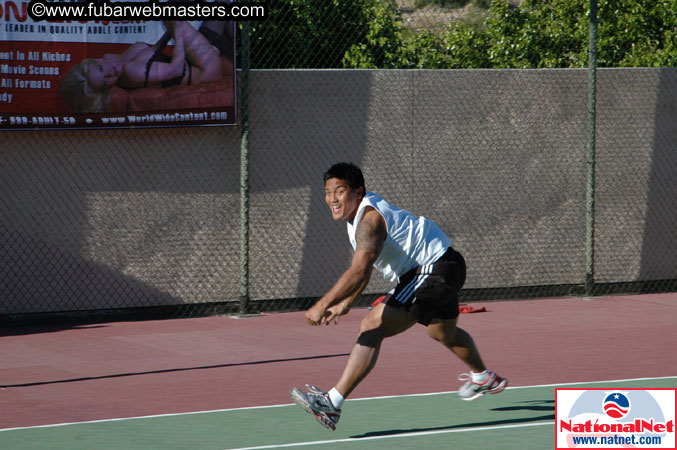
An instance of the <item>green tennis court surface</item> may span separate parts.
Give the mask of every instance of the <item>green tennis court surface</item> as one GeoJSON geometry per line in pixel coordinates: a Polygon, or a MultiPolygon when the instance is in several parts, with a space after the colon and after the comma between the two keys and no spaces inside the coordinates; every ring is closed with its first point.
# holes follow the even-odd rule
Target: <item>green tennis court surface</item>
{"type": "MultiPolygon", "coordinates": [[[[211,449],[217,450],[265,448],[379,449],[499,448],[544,449],[555,448],[555,385],[511,388],[498,395],[488,395],[474,402],[464,402],[454,393],[448,393],[350,400],[344,405],[343,415],[336,432],[325,430],[309,415],[294,405],[286,405],[91,422],[53,426],[0,430],[0,448],[5,450],[42,449],[60,450],[93,449],[211,449]]],[[[565,385],[566,387],[653,388],[674,388],[677,384],[677,377],[565,385]]]]}

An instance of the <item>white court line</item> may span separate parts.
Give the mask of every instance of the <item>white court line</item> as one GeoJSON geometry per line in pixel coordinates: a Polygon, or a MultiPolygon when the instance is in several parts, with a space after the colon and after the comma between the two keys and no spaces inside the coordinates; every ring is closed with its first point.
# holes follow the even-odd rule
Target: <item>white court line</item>
{"type": "Polygon", "coordinates": [[[514,425],[503,425],[487,427],[473,427],[445,430],[406,433],[390,435],[365,437],[363,438],[349,438],[330,440],[302,442],[283,444],[260,446],[253,447],[231,448],[225,450],[259,450],[275,448],[294,447],[340,443],[358,443],[369,440],[386,439],[408,437],[413,437],[453,433],[480,431],[485,431],[516,428],[533,427],[547,425],[553,425],[556,423],[554,422],[542,422],[514,425]]]}
{"type": "MultiPolygon", "coordinates": [[[[286,404],[270,405],[211,410],[176,413],[118,418],[105,419],[88,421],[62,423],[32,426],[8,428],[0,429],[0,432],[43,428],[58,427],[74,425],[113,422],[132,420],[157,418],[225,412],[234,411],[264,409],[285,407],[295,405],[292,403],[286,404]]],[[[538,385],[509,387],[505,390],[529,389],[534,388],[567,386],[608,383],[663,380],[668,379],[677,379],[677,376],[670,376],[666,377],[642,378],[581,382],[561,383],[538,385]]],[[[384,396],[359,398],[345,400],[348,402],[397,398],[418,397],[453,394],[458,391],[444,391],[446,392],[426,393],[384,396]]]]}

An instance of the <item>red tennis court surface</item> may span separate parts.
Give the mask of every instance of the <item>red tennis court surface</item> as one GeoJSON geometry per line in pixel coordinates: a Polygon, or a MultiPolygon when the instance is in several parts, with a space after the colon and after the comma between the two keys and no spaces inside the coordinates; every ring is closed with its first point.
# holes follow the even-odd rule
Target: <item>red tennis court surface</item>
{"type": "MultiPolygon", "coordinates": [[[[301,312],[266,315],[241,319],[218,317],[137,322],[120,322],[67,327],[23,327],[3,329],[0,343],[0,428],[5,428],[289,403],[289,387],[311,383],[327,389],[333,386],[354,343],[359,323],[367,311],[360,308],[343,317],[339,325],[308,327],[301,312]]],[[[459,324],[473,335],[488,366],[509,379],[512,386],[677,376],[677,326],[677,293],[590,299],[570,298],[473,304],[487,307],[487,312],[461,315],[459,324]]],[[[385,342],[377,366],[351,398],[433,392],[454,391],[460,384],[455,377],[466,369],[450,352],[427,337],[419,325],[385,342]]]]}

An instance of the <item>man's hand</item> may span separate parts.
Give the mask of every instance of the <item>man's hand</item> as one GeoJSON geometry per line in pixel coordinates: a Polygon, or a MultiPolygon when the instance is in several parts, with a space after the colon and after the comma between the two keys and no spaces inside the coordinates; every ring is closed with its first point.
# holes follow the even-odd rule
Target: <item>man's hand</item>
{"type": "Polygon", "coordinates": [[[326,320],[326,316],[330,314],[328,310],[322,306],[322,303],[318,301],[318,302],[305,312],[305,316],[307,323],[312,326],[318,326],[323,324],[326,320]]]}
{"type": "Polygon", "coordinates": [[[342,302],[329,308],[325,311],[330,314],[323,316],[323,320],[328,326],[333,320],[335,324],[338,324],[340,316],[348,314],[350,309],[345,302],[342,302]]]}
{"type": "Polygon", "coordinates": [[[317,302],[313,307],[306,311],[305,316],[308,324],[312,326],[318,326],[326,323],[327,325],[333,321],[337,324],[339,317],[348,313],[350,309],[344,301],[328,308],[323,308],[321,302],[317,302]]]}
{"type": "Polygon", "coordinates": [[[340,316],[348,313],[350,304],[363,292],[367,285],[371,276],[373,265],[383,248],[384,242],[387,237],[387,231],[385,221],[378,211],[369,205],[365,210],[363,217],[356,230],[356,249],[352,259],[351,265],[343,274],[331,289],[304,314],[309,325],[318,326],[333,321],[337,323],[340,316]],[[340,299],[342,302],[333,305],[340,299]]]}

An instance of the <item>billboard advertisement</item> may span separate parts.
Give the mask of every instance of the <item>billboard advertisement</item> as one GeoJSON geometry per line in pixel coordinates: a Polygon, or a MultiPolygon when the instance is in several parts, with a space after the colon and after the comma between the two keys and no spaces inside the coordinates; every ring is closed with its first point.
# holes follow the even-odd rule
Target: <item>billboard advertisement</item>
{"type": "Polygon", "coordinates": [[[232,125],[236,120],[235,20],[227,20],[235,3],[219,2],[67,2],[0,0],[0,129],[127,128],[157,126],[202,125],[232,125]]]}

